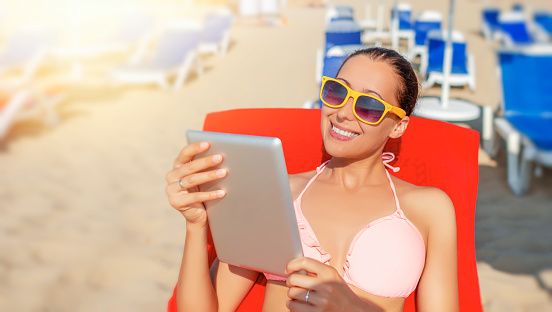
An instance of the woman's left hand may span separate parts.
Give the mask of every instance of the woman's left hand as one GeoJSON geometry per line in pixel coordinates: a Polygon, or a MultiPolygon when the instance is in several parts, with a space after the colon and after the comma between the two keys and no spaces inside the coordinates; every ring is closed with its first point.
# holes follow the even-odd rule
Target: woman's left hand
{"type": "Polygon", "coordinates": [[[287,308],[294,312],[329,311],[345,311],[354,306],[359,307],[361,299],[351,290],[347,284],[335,269],[330,266],[309,258],[303,257],[291,260],[288,264],[286,268],[289,275],[285,286],[289,288],[287,294],[291,300],[286,302],[287,308]],[[297,272],[301,270],[308,272],[308,276],[297,272]]]}

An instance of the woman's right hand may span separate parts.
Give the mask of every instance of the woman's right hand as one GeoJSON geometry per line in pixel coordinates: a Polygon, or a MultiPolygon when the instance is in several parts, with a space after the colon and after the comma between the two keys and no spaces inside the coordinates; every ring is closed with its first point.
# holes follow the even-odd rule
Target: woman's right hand
{"type": "Polygon", "coordinates": [[[199,192],[198,185],[225,177],[227,173],[225,169],[203,171],[223,162],[222,155],[213,155],[197,159],[193,159],[196,155],[209,149],[209,142],[200,142],[188,145],[183,148],[173,163],[173,169],[166,175],[167,185],[166,190],[171,206],[182,213],[189,225],[204,227],[207,223],[207,215],[203,202],[224,197],[225,195],[224,191],[218,190],[207,192],[199,192]]]}

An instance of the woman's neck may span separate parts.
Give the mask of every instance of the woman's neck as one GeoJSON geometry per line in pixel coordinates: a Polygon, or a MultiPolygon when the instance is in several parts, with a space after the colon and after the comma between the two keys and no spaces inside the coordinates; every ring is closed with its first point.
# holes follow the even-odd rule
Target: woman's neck
{"type": "Polygon", "coordinates": [[[353,189],[365,186],[376,185],[387,182],[386,170],[380,153],[368,157],[360,160],[340,158],[333,157],[328,164],[328,173],[326,173],[326,178],[328,182],[342,185],[347,189],[353,189]]]}

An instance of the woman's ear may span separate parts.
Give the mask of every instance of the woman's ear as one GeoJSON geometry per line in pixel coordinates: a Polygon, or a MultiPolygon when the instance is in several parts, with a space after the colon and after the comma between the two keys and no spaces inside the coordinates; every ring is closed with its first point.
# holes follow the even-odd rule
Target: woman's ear
{"type": "Polygon", "coordinates": [[[410,120],[409,117],[410,116],[406,116],[400,120],[395,126],[389,136],[391,138],[398,138],[402,136],[406,130],[410,120]]]}

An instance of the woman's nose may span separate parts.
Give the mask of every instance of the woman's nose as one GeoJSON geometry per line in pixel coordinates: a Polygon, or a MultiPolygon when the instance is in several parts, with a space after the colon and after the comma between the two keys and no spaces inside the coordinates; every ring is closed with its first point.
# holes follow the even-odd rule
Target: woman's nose
{"type": "Polygon", "coordinates": [[[349,97],[346,102],[344,106],[340,107],[338,112],[337,113],[338,118],[342,119],[343,120],[354,120],[355,118],[354,114],[353,113],[353,105],[354,101],[353,97],[349,97]]]}

